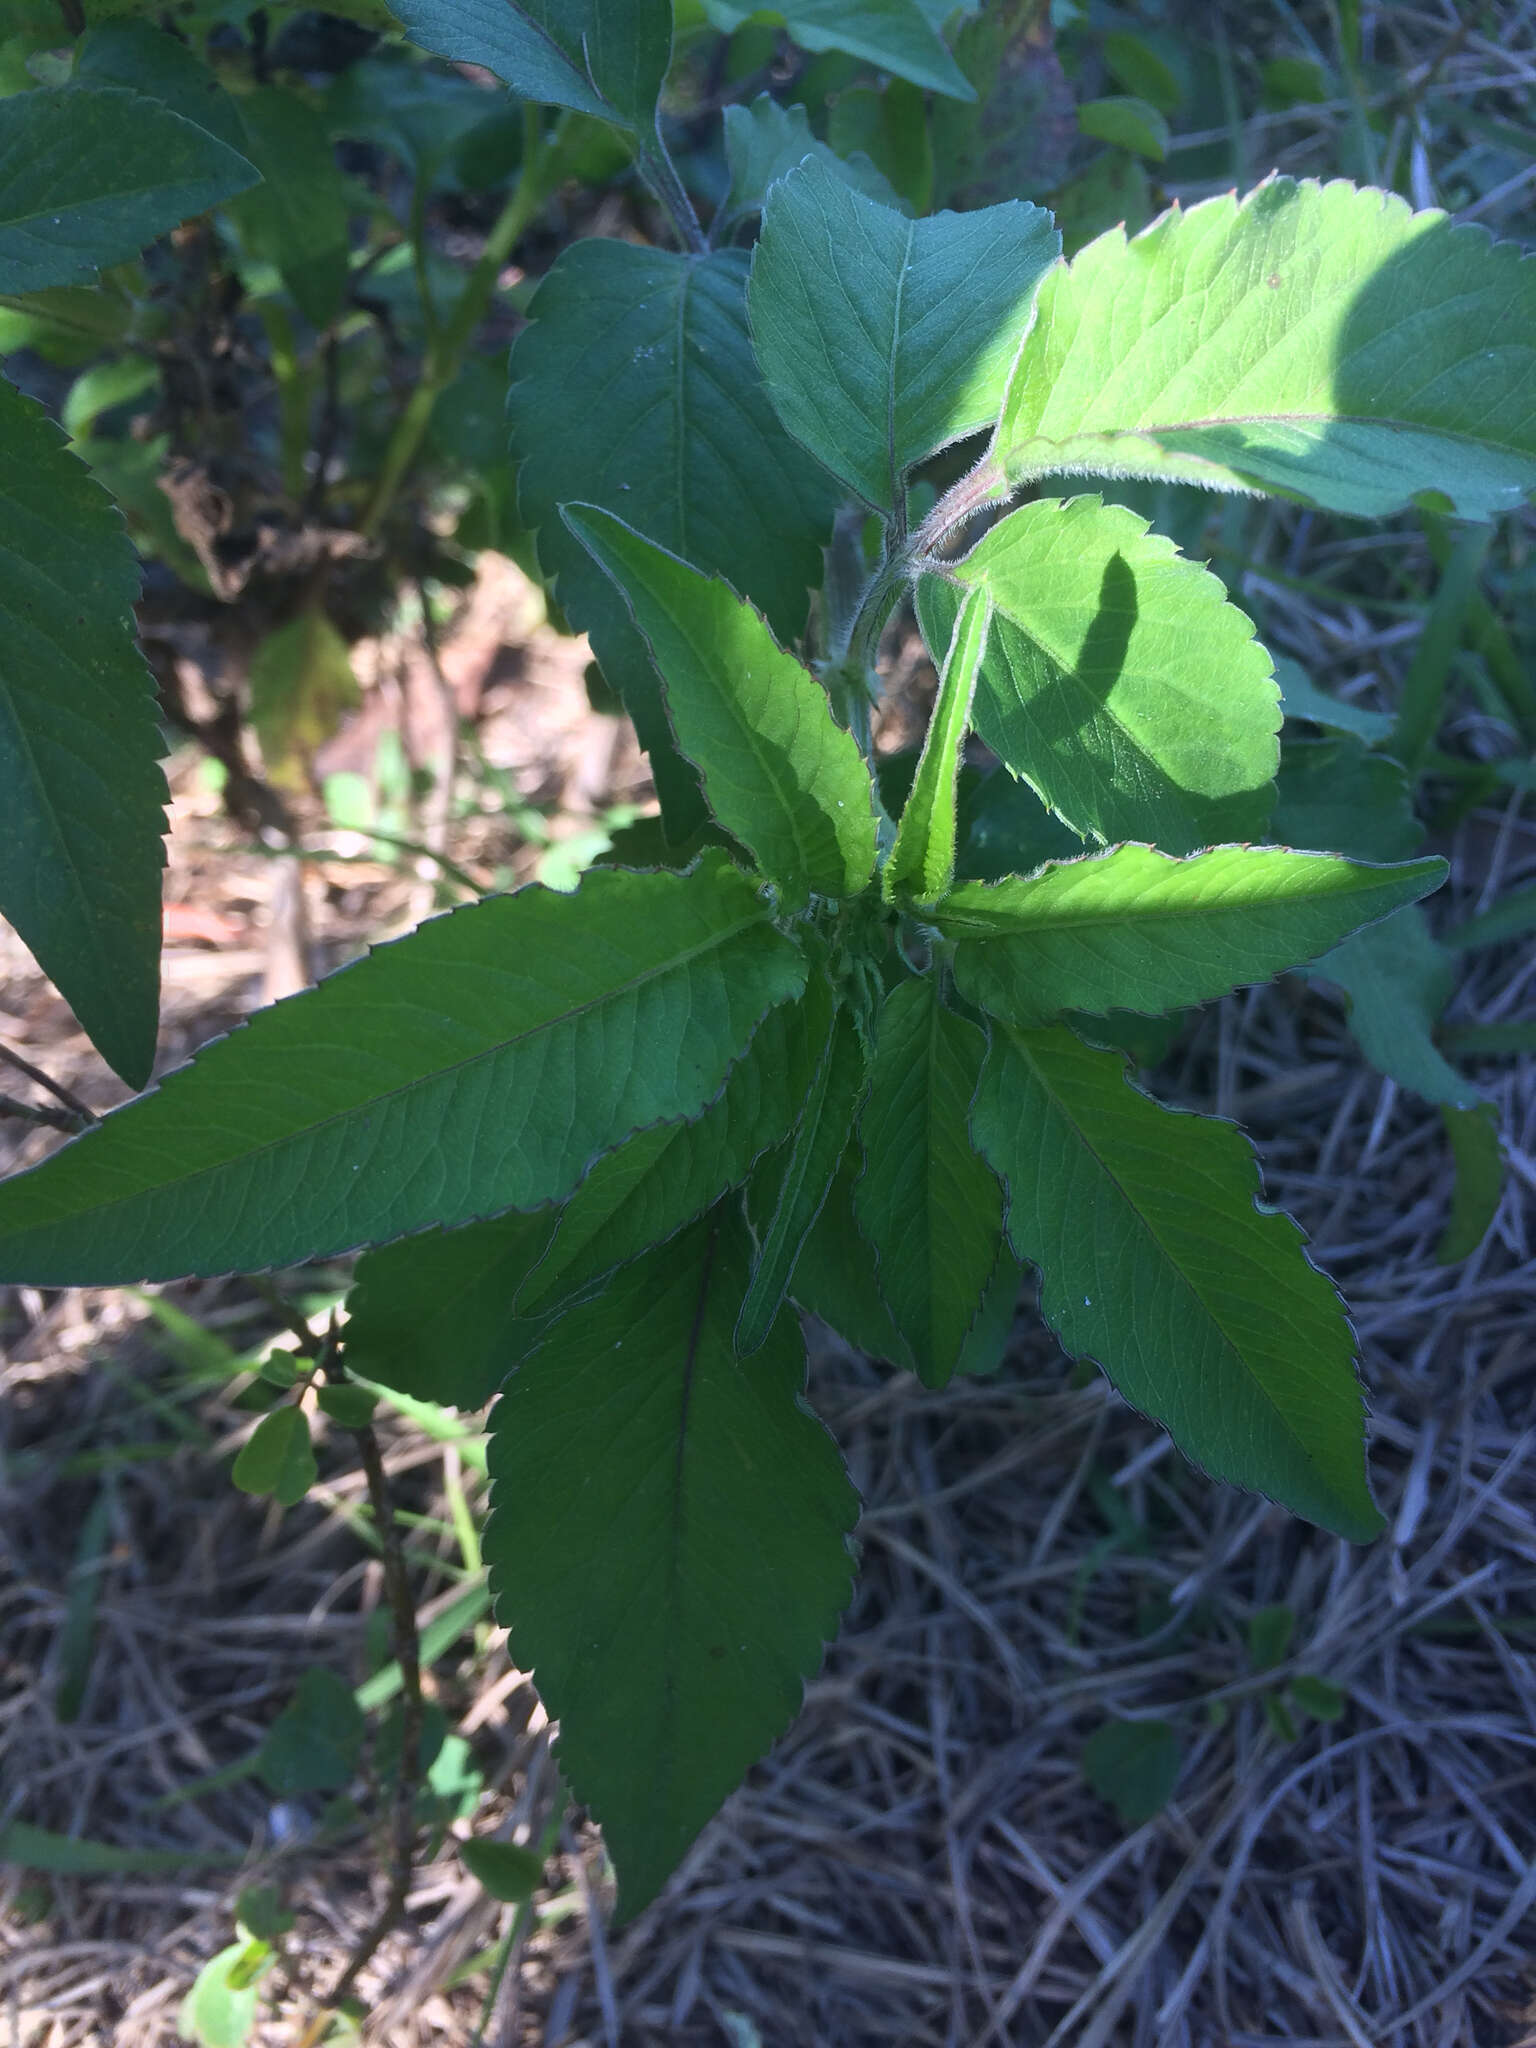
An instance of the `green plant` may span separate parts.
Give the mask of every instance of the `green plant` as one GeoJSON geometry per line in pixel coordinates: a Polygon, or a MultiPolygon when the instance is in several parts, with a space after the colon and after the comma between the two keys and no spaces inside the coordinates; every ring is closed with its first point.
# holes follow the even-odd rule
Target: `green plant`
{"type": "MultiPolygon", "coordinates": [[[[1365,1476],[1363,1410],[1344,1307],[1289,1219],[1262,1206],[1252,1151],[1232,1124],[1163,1108],[1131,1083],[1119,1042],[1155,1018],[1324,956],[1435,889],[1445,864],[1262,844],[1275,822],[1280,700],[1268,654],[1215,578],[1123,504],[1043,492],[1082,474],[1278,494],[1358,518],[1417,504],[1475,521],[1517,504],[1536,479],[1529,373],[1536,276],[1515,251],[1378,192],[1275,180],[1094,242],[1066,265],[1049,215],[1020,201],[914,219],[769,100],[730,111],[727,190],[706,236],[655,119],[672,43],[669,0],[479,11],[452,0],[402,0],[411,34],[620,134],[676,229],[677,250],[592,239],[568,247],[537,291],[513,355],[509,411],[522,517],[558,605],[583,630],[650,752],[662,804],[566,897],[535,887],[457,910],[269,1011],[0,1193],[0,1276],[52,1287],[270,1268],[365,1247],[340,1347],[359,1378],[474,1409],[493,1395],[486,1550],[499,1614],[560,1724],[564,1774],[605,1825],[629,1915],[655,1895],[696,1831],[788,1719],[849,1594],[857,1503],[831,1438],[806,1406],[798,1304],[934,1386],[979,1363],[1024,1262],[1039,1269],[1045,1318],[1213,1476],[1258,1489],[1354,1541],[1381,1526],[1365,1476]],[[882,629],[909,596],[940,678],[928,736],[903,790],[870,741],[882,629]],[[978,790],[962,750],[974,730],[1002,763],[978,790]]],[[[153,720],[130,675],[127,560],[103,500],[28,401],[6,393],[14,483],[0,505],[22,577],[0,599],[28,685],[62,700],[54,641],[96,635],[65,676],[80,768],[58,782],[107,864],[152,869],[153,720]],[[67,560],[83,585],[75,631],[47,584],[67,560]],[[123,792],[107,834],[80,788],[123,792]]],[[[31,917],[40,953],[129,1078],[148,1072],[151,975],[144,876],[131,910],[84,884],[31,917]]],[[[962,100],[968,85],[915,0],[854,53],[962,100]]],[[[303,1417],[292,1407],[265,1421],[238,1476],[290,1498],[306,1481],[303,1417]]],[[[244,178],[206,137],[205,184],[175,188],[165,219],[244,178]]],[[[809,45],[849,33],[808,0],[788,17],[809,45]]]]}

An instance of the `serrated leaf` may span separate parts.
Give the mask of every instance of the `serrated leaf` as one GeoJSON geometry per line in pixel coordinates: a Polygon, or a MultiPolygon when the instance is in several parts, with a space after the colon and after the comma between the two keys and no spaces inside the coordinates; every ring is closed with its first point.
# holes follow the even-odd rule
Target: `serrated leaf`
{"type": "Polygon", "coordinates": [[[574,1311],[510,1381],[493,1414],[489,1461],[493,1491],[485,1544],[499,1619],[511,1630],[511,1651],[560,1723],[559,1758],[564,1777],[601,1823],[619,1874],[621,1917],[629,1918],[655,1896],[689,1843],[749,1766],[799,1711],[803,1679],[814,1670],[852,1587],[847,1540],[859,1507],[831,1438],[800,1401],[806,1355],[793,1315],[782,1317],[749,1370],[739,1365],[730,1341],[749,1266],[745,1230],[727,1206],[621,1272],[602,1297],[574,1311]]]}
{"type": "Polygon", "coordinates": [[[1345,733],[1327,738],[1304,740],[1288,737],[1283,743],[1271,835],[1290,847],[1324,848],[1371,861],[1404,860],[1421,846],[1425,832],[1414,812],[1410,780],[1397,761],[1365,749],[1359,740],[1345,733]]]}
{"type": "Polygon", "coordinates": [[[858,1126],[865,1164],[853,1194],[859,1225],[876,1250],[880,1289],[926,1386],[943,1386],[959,1364],[1002,1249],[1002,1193],[997,1177],[972,1146],[967,1121],[987,1044],[983,1032],[944,1006],[932,976],[899,984],[887,997],[879,1013],[869,1092],[858,1126]]]}
{"type": "Polygon", "coordinates": [[[1166,213],[1129,243],[1121,229],[1102,236],[1042,286],[1037,321],[1018,358],[990,453],[1009,484],[1064,471],[1179,479],[1217,489],[1275,490],[1354,517],[1383,517],[1425,493],[1469,518],[1488,519],[1519,504],[1536,482],[1536,270],[1517,247],[1376,190],[1273,177],[1239,201],[1230,194],[1166,213]]]}
{"type": "Polygon", "coordinates": [[[1250,1148],[1235,1125],[1161,1108],[1129,1084],[1121,1057],[1089,1049],[1063,1028],[1024,1032],[995,1021],[972,1116],[972,1136],[1006,1184],[1008,1233],[1017,1252],[1041,1269],[1041,1310],[1071,1354],[1095,1358],[1130,1404],[1164,1424],[1182,1450],[1214,1476],[1257,1490],[1340,1535],[1364,1542],[1382,1526],[1365,1482],[1363,1408],[1355,1376],[1353,1336],[1334,1285],[1307,1261],[1300,1231],[1289,1217],[1256,1205],[1260,1182],[1250,1148]]]}
{"type": "Polygon", "coordinates": [[[0,1185],[0,1269],[48,1286],[256,1269],[553,1200],[570,1191],[596,1156],[648,1124],[694,1113],[713,1097],[764,1012],[802,988],[804,955],[775,929],[757,884],[714,853],[683,874],[591,870],[570,895],[534,886],[440,916],[313,989],[265,1010],[145,1098],[122,1109],[34,1170],[0,1185]]]}
{"type": "Polygon", "coordinates": [[[469,1872],[493,1898],[505,1903],[521,1903],[531,1898],[543,1877],[544,1859],[536,1851],[508,1842],[482,1837],[471,1837],[458,1843],[460,1857],[469,1872]]]}
{"type": "Polygon", "coordinates": [[[224,89],[209,66],[181,39],[139,20],[111,18],[97,21],[77,43],[72,80],[97,86],[120,86],[151,97],[217,139],[238,155],[245,154],[245,136],[236,100],[224,89]]]}
{"type": "Polygon", "coordinates": [[[596,507],[567,506],[564,521],[619,588],[652,656],[679,749],[699,770],[711,812],[780,891],[788,908],[802,907],[811,892],[836,898],[859,894],[873,873],[876,841],[871,779],[854,738],[833,719],[825,689],[814,675],[778,645],[762,616],[720,579],[708,577],[596,507]]]}
{"type": "Polygon", "coordinates": [[[792,1292],[796,1303],[825,1322],[855,1349],[909,1368],[914,1365],[908,1344],[896,1326],[878,1285],[875,1250],[858,1225],[854,1199],[856,1181],[863,1168],[863,1153],[856,1140],[847,1152],[796,1263],[792,1292]]]}
{"type": "Polygon", "coordinates": [[[672,11],[670,0],[392,0],[393,10],[414,42],[440,56],[490,69],[525,100],[563,106],[631,128],[650,128],[671,55],[672,11]]]}
{"type": "Polygon", "coordinates": [[[814,157],[786,176],[768,195],[748,293],[753,343],[770,395],[784,425],[840,480],[876,509],[891,514],[903,501],[903,478],[912,465],[994,419],[1041,279],[1059,254],[1059,239],[1045,210],[1016,201],[970,213],[911,220],[861,195],[814,157]]]}
{"type": "Polygon", "coordinates": [[[259,174],[250,162],[158,101],[124,88],[72,85],[20,93],[0,101],[0,292],[18,294],[93,281],[98,270],[130,258],[162,234],[253,184],[259,174]]]}
{"type": "Polygon", "coordinates": [[[912,786],[902,810],[894,845],[882,874],[882,889],[888,900],[904,895],[923,905],[941,898],[953,882],[956,861],[959,775],[979,670],[990,627],[991,600],[984,588],[970,590],[960,608],[940,676],[938,692],[912,786]]]}
{"type": "Polygon", "coordinates": [[[1454,1163],[1454,1180],[1449,1217],[1435,1253],[1438,1263],[1449,1264],[1468,1258],[1484,1240],[1498,1212],[1507,1174],[1495,1105],[1482,1103],[1469,1110],[1441,1104],[1441,1113],[1454,1163]]]}
{"type": "Polygon", "coordinates": [[[767,9],[733,0],[705,0],[706,11],[716,27],[729,32],[749,18],[783,21],[793,41],[809,52],[841,50],[929,89],[962,100],[973,100],[974,89],[955,63],[921,0],[786,0],[784,5],[767,9]]]}
{"type": "Polygon", "coordinates": [[[272,1496],[283,1506],[292,1506],[304,1497],[319,1474],[314,1456],[307,1417],[297,1404],[289,1402],[263,1417],[235,1459],[231,1476],[238,1489],[257,1496],[272,1496]]]}
{"type": "Polygon", "coordinates": [[[270,780],[280,786],[305,788],[308,758],[334,733],[344,712],[361,701],[347,643],[322,610],[307,610],[263,638],[254,651],[249,668],[250,718],[270,780]]]}
{"type": "Polygon", "coordinates": [[[743,1182],[761,1154],[787,1137],[804,1105],[831,1021],[830,995],[819,975],[808,984],[805,999],[770,1011],[731,1070],[721,1093],[694,1121],[666,1124],[640,1133],[616,1151],[599,1159],[560,1213],[552,1243],[522,1286],[518,1307],[527,1314],[544,1313],[705,1212],[730,1188],[743,1182]]]}
{"type": "Polygon", "coordinates": [[[1349,1027],[1366,1058],[1383,1074],[1430,1101],[1471,1110],[1484,1100],[1481,1090],[1447,1061],[1433,1041],[1433,1029],[1452,991],[1455,977],[1451,957],[1433,940],[1421,910],[1412,905],[1381,924],[1354,936],[1313,964],[1307,978],[1336,985],[1347,995],[1349,1027]]]}
{"type": "Polygon", "coordinates": [[[813,135],[804,106],[782,106],[765,92],[746,105],[727,106],[723,112],[725,156],[731,184],[711,232],[717,244],[745,217],[760,210],[769,188],[810,155],[820,160],[828,171],[874,202],[899,209],[902,203],[888,180],[862,152],[841,156],[813,135]]]}
{"type": "Polygon", "coordinates": [[[348,1304],[345,1356],[355,1372],[409,1396],[472,1411],[484,1406],[510,1371],[546,1333],[548,1317],[520,1311],[517,1293],[550,1245],[556,1218],[546,1209],[530,1214],[518,1212],[449,1232],[431,1233],[366,1254],[358,1263],[348,1304]]]}
{"type": "Polygon", "coordinates": [[[154,1058],[159,999],[160,891],[166,790],[152,676],[136,647],[132,610],[139,584],[137,563],[116,509],[39,406],[0,381],[0,825],[0,908],[65,997],[106,1060],[134,1086],[147,1081],[154,1058]]]}
{"type": "Polygon", "coordinates": [[[834,1011],[824,1044],[820,1047],[799,1122],[781,1148],[762,1163],[748,1188],[747,1209],[758,1242],[734,1337],[737,1349],[744,1357],[757,1351],[767,1338],[790,1291],[799,1254],[824,1203],[847,1148],[867,1082],[867,1064],[864,1046],[849,1010],[840,1004],[834,1011]]]}
{"type": "Polygon", "coordinates": [[[1233,845],[1179,859],[1135,844],[998,882],[963,884],[932,910],[932,921],[956,943],[954,969],[957,985],[970,1002],[1026,1026],[1069,1011],[1154,1013],[1203,1002],[1319,957],[1347,935],[1439,887],[1449,868],[1436,857],[1385,870],[1326,854],[1233,845]]]}
{"type": "Polygon", "coordinates": [[[620,594],[557,515],[561,503],[597,504],[702,571],[720,575],[761,610],[781,643],[802,633],[833,509],[827,481],[817,464],[784,432],[761,386],[746,327],[746,254],[723,250],[703,259],[589,237],[566,248],[540,286],[513,352],[508,407],[522,523],[536,529],[539,561],[569,622],[588,633],[604,675],[623,700],[656,774],[670,837],[682,838],[704,820],[696,777],[676,756],[652,664],[620,594]]]}
{"type": "Polygon", "coordinates": [[[1139,838],[1174,852],[1261,836],[1273,798],[1280,716],[1269,656],[1218,580],[1129,510],[1089,497],[1028,503],[1010,514],[944,576],[926,575],[919,585],[919,614],[929,648],[948,648],[961,602],[971,589],[986,589],[994,610],[975,701],[975,727],[991,749],[1076,831],[1108,841],[1139,838]]]}

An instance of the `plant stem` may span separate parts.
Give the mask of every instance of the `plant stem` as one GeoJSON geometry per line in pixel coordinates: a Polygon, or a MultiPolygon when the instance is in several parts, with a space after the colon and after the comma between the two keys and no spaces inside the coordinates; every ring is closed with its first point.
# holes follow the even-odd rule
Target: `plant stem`
{"type": "Polygon", "coordinates": [[[77,1121],[59,1128],[84,1128],[98,1121],[96,1114],[85,1103],[63,1084],[53,1080],[50,1076],[7,1045],[0,1044],[0,1058],[52,1095],[77,1121]]]}
{"type": "Polygon", "coordinates": [[[0,1116],[10,1117],[38,1126],[55,1129],[74,1134],[89,1128],[95,1119],[83,1119],[70,1111],[29,1104],[0,1092],[0,1116]]]}
{"type": "Polygon", "coordinates": [[[434,317],[430,304],[424,306],[431,336],[418,381],[391,435],[360,529],[367,538],[376,538],[423,441],[438,398],[455,377],[469,343],[490,302],[498,277],[516,244],[546,202],[550,149],[543,138],[540,106],[530,103],[524,107],[524,156],[519,180],[505,203],[448,319],[432,332],[434,317]]]}
{"type": "Polygon", "coordinates": [[[419,1762],[423,1716],[419,1641],[414,1600],[377,1434],[371,1424],[353,1432],[359,1444],[370,1503],[380,1541],[385,1587],[391,1612],[393,1647],[402,1682],[400,1750],[391,1821],[390,1883],[385,1902],[373,1924],[354,1951],[326,2003],[334,2011],[350,1995],[362,1971],[403,1914],[414,1863],[419,1762]]]}
{"type": "Polygon", "coordinates": [[[709,246],[694,208],[657,128],[653,138],[637,138],[635,161],[640,174],[668,215],[683,246],[692,254],[705,254],[709,246]]]}

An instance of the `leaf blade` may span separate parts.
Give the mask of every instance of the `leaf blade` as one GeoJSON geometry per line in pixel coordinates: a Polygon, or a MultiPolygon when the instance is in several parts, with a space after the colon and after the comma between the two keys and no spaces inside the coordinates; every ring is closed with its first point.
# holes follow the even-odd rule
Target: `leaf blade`
{"type": "Polygon", "coordinates": [[[134,1086],[147,1082],[154,1059],[159,998],[161,876],[166,792],[152,676],[137,649],[132,620],[139,580],[135,557],[116,509],[39,407],[0,379],[0,782],[7,795],[0,833],[0,906],[109,1063],[134,1086]]]}
{"type": "Polygon", "coordinates": [[[572,896],[533,887],[450,912],[298,997],[270,1008],[167,1082],[37,1168],[0,1185],[0,1266],[46,1284],[271,1266],[554,1199],[574,1186],[592,1159],[637,1128],[698,1109],[714,1095],[763,1013],[802,988],[804,956],[775,930],[755,884],[715,853],[684,874],[591,870],[572,896]]]}
{"type": "Polygon", "coordinates": [[[186,219],[253,185],[259,173],[244,157],[156,100],[129,88],[76,85],[23,92],[0,102],[0,292],[15,293],[93,282],[98,270],[137,255],[142,248],[186,219]]]}
{"type": "Polygon", "coordinates": [[[994,611],[975,699],[975,728],[995,753],[1075,830],[1108,841],[1141,839],[1178,854],[1218,842],[1260,837],[1272,802],[1280,716],[1270,657],[1217,580],[1128,510],[1087,497],[1026,503],[995,526],[945,577],[927,575],[919,583],[918,612],[929,647],[948,647],[960,601],[974,587],[988,590],[994,611]]]}
{"type": "Polygon", "coordinates": [[[1042,1274],[1042,1311],[1071,1353],[1095,1357],[1130,1403],[1167,1426],[1179,1448],[1213,1475],[1266,1493],[1315,1522],[1355,1541],[1369,1540],[1382,1525],[1367,1488],[1363,1458],[1364,1411],[1353,1369],[1354,1341],[1333,1284],[1306,1260],[1300,1230],[1287,1216],[1257,1206],[1258,1174],[1247,1142],[1232,1124],[1164,1110],[1129,1085],[1121,1057],[1091,1050],[1062,1028],[1023,1032],[995,1021],[971,1122],[978,1148],[1005,1181],[1009,1240],[1042,1274]]]}
{"type": "Polygon", "coordinates": [[[859,894],[874,870],[876,829],[870,776],[851,734],[836,723],[820,681],[775,641],[764,619],[722,580],[702,574],[597,507],[567,506],[564,521],[619,588],[652,655],[681,752],[698,767],[713,816],[743,845],[793,908],[812,892],[838,898],[859,894]]]}
{"type": "Polygon", "coordinates": [[[911,1352],[925,1386],[943,1387],[959,1364],[1002,1250],[1003,1194],[996,1175],[971,1144],[967,1121],[986,1050],[985,1033],[943,1005],[931,976],[900,983],[887,997],[880,1012],[868,1096],[858,1124],[864,1165],[853,1192],[859,1226],[875,1248],[880,1290],[911,1352]]]}
{"type": "Polygon", "coordinates": [[[513,1375],[494,1413],[489,1458],[494,1502],[484,1541],[499,1615],[560,1728],[559,1759],[573,1790],[601,1820],[620,1875],[620,1917],[629,1918],[655,1895],[695,1834],[757,1756],[789,1722],[852,1586],[847,1540],[859,1506],[831,1439],[799,1400],[805,1354],[792,1317],[782,1318],[750,1372],[737,1365],[730,1338],[748,1262],[743,1226],[722,1211],[623,1271],[605,1296],[566,1317],[558,1334],[513,1375]],[[571,1469],[612,1506],[604,1517],[572,1513],[571,1469]]]}
{"type": "Polygon", "coordinates": [[[995,883],[963,884],[933,910],[933,922],[957,943],[954,964],[957,985],[972,1003],[1028,1026],[1068,1010],[1099,1014],[1122,1009],[1149,1014],[1215,999],[1236,987],[1260,982],[1328,951],[1344,937],[1439,886],[1449,870],[1438,858],[1384,870],[1334,856],[1263,847],[1222,847],[1178,859],[1135,844],[995,883]]]}
{"type": "Polygon", "coordinates": [[[788,174],[768,195],[748,293],[754,347],[776,409],[788,430],[842,481],[877,510],[891,515],[901,502],[902,478],[914,464],[993,420],[1041,278],[1058,255],[1059,241],[1045,211],[1016,200],[975,212],[910,220],[856,191],[815,156],[788,174]]]}
{"type": "Polygon", "coordinates": [[[1133,241],[1113,230],[1048,279],[1000,414],[992,456],[1010,483],[1057,470],[1168,477],[1217,488],[1278,491],[1354,517],[1382,516],[1431,491],[1477,520],[1516,506],[1536,483],[1536,411],[1529,396],[1536,335],[1536,270],[1515,247],[1376,191],[1271,178],[1239,201],[1230,195],[1163,215],[1133,241]]]}
{"type": "Polygon", "coordinates": [[[990,625],[991,599],[983,588],[969,592],[957,615],[954,632],[942,669],[937,697],[911,789],[901,815],[892,851],[881,878],[887,901],[902,894],[926,905],[944,896],[953,880],[956,859],[959,775],[978,677],[990,625]]]}
{"type": "Polygon", "coordinates": [[[671,55],[672,19],[670,0],[515,0],[400,0],[394,11],[412,39],[438,56],[479,65],[493,72],[524,99],[562,106],[636,130],[651,126],[671,55]]]}

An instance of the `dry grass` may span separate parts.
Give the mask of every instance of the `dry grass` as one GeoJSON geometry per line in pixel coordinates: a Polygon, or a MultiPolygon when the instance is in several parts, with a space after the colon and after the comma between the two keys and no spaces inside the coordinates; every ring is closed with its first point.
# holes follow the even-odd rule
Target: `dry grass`
{"type": "MultiPolygon", "coordinates": [[[[514,1935],[484,2039],[500,2044],[1027,2048],[1509,2048],[1536,2042],[1536,1472],[1535,1068],[1500,1061],[1478,1071],[1499,1106],[1511,1171],[1486,1243],[1458,1268],[1435,1263],[1450,1175],[1438,1114],[1363,1065],[1328,998],[1290,982],[1213,1008],[1156,1082],[1167,1099],[1241,1118],[1259,1141],[1268,1197],[1297,1215],[1354,1309],[1372,1415],[1372,1469],[1390,1534],[1355,1550],[1198,1476],[1099,1381],[1082,1387],[1026,1306],[1003,1372],[931,1395],[813,1333],[813,1400],[835,1429],[866,1502],[857,1601],[796,1726],[700,1840],[665,1898],[628,1931],[604,1932],[607,1879],[591,1827],[567,1821],[538,1699],[484,1624],[448,1642],[432,1668],[434,1696],[472,1743],[488,1789],[480,1823],[527,1841],[559,1828],[536,1909],[514,1927],[443,1846],[418,1872],[409,1919],[364,1978],[376,2041],[466,2048],[483,2012],[492,1944],[514,1935]],[[1082,1743],[1107,1715],[1173,1721],[1184,1761],[1168,1807],[1129,1833],[1082,1777],[1082,1743]],[[1346,1695],[1342,1719],[1278,1729],[1268,1702],[1294,1673],[1324,1676],[1346,1695]],[[1289,1662],[1255,1674],[1247,1647],[1252,1614],[1281,1602],[1297,1616],[1289,1662]]],[[[211,1861],[179,1872],[46,1881],[0,1865],[0,2044],[163,2048],[196,1968],[228,1940],[238,1886],[274,1878],[298,1916],[290,1994],[261,2027],[266,2048],[301,2040],[306,1997],[333,1983],[385,1887],[366,1824],[322,1838],[302,1802],[277,1803],[240,1764],[313,1662],[362,1678],[378,1649],[379,1569],[358,1530],[363,1481],[346,1438],[323,1441],[317,1495],[283,1516],[232,1491],[227,1458],[247,1424],[128,1297],[15,1293],[0,1320],[0,1819],[211,1861]],[[101,1501],[95,1641],[77,1717],[56,1714],[82,1528],[101,1501]]],[[[1289,512],[1260,515],[1235,538],[1261,564],[1244,587],[1269,641],[1363,702],[1390,705],[1415,629],[1376,601],[1432,580],[1412,522],[1385,544],[1289,512]]],[[[275,862],[246,850],[193,779],[181,784],[171,892],[230,921],[219,946],[170,953],[164,1058],[171,1063],[249,1008],[271,963],[275,862]]],[[[535,635],[504,678],[486,749],[523,795],[580,818],[634,766],[586,714],[570,653],[535,635]]],[[[1536,80],[1536,8],[1446,5],[1364,9],[1382,61],[1434,68],[1434,94],[1512,117],[1536,80]]],[[[448,1611],[465,1586],[445,1488],[476,1485],[461,1452],[393,1422],[388,1462],[403,1504],[429,1518],[411,1537],[423,1621],[448,1611]]],[[[355,863],[316,871],[308,890],[312,956],[323,963],[421,909],[421,874],[355,863]]],[[[1457,826],[1442,925],[1536,879],[1536,825],[1518,796],[1457,826]]],[[[104,1105],[113,1095],[58,1002],[15,951],[0,959],[0,1034],[104,1105]]],[[[1529,1016],[1536,954],[1511,945],[1470,956],[1451,1014],[1461,1024],[1529,1016]]],[[[1249,124],[1250,151],[1302,171],[1338,168],[1351,112],[1344,101],[1249,124]]],[[[203,1325],[243,1347],[269,1326],[261,1300],[233,1281],[173,1291],[203,1325]]],[[[479,871],[532,860],[489,812],[449,849],[479,871]]],[[[1406,112],[1384,153],[1432,188],[1446,166],[1406,112]]],[[[1445,746],[1475,760],[1509,744],[1474,707],[1452,721],[1445,746]]],[[[1488,224],[1521,233],[1536,182],[1528,177],[1475,203],[1488,224]]],[[[1293,16],[1327,41],[1326,9],[1293,16]]]]}

